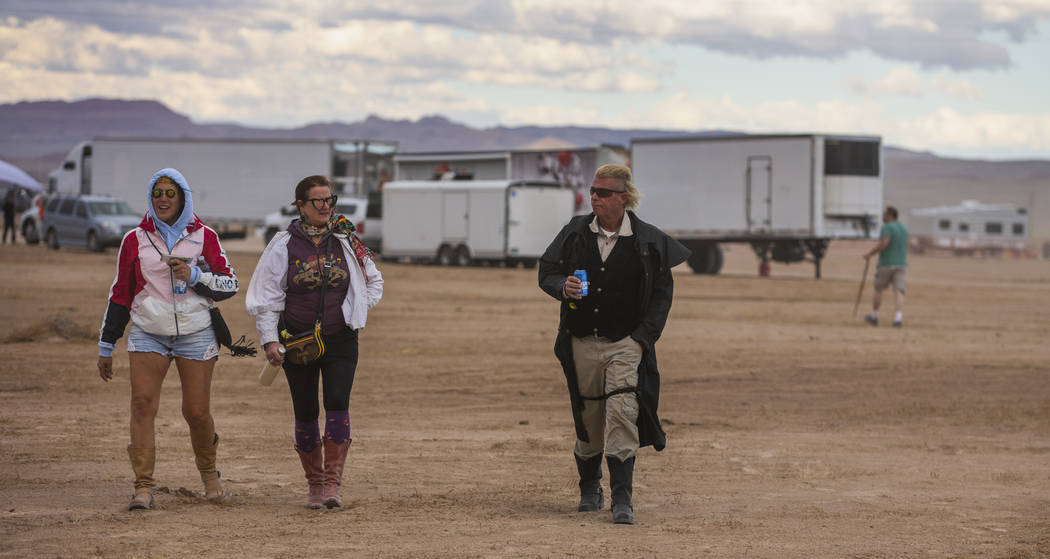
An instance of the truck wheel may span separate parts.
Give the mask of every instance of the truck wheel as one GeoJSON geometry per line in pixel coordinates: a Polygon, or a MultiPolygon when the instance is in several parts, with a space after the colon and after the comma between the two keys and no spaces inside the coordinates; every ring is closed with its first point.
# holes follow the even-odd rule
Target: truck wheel
{"type": "Polygon", "coordinates": [[[45,241],[48,247],[53,250],[58,250],[59,246],[57,235],[54,229],[52,228],[47,231],[45,237],[45,241]]]}
{"type": "Polygon", "coordinates": [[[438,265],[445,266],[452,266],[455,256],[454,249],[448,245],[442,245],[438,251],[436,261],[438,265]]]}
{"type": "Polygon", "coordinates": [[[461,245],[456,249],[455,256],[455,266],[470,266],[472,263],[472,261],[468,247],[465,245],[461,245]]]}
{"type": "Polygon", "coordinates": [[[86,244],[88,250],[92,252],[103,252],[104,248],[98,241],[96,233],[93,231],[89,231],[87,235],[86,244]]]}
{"type": "Polygon", "coordinates": [[[39,243],[39,233],[34,221],[27,221],[23,227],[23,232],[22,230],[23,237],[27,244],[35,245],[39,243]]]}

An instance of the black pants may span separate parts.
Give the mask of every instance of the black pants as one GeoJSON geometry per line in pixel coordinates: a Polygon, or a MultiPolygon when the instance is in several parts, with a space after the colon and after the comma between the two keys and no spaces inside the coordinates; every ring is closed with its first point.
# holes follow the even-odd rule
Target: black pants
{"type": "Polygon", "coordinates": [[[16,233],[15,220],[13,217],[9,218],[9,217],[5,215],[3,225],[3,242],[6,243],[7,241],[8,231],[10,231],[11,240],[12,244],[16,242],[16,233]]]}
{"type": "Polygon", "coordinates": [[[316,420],[319,416],[319,411],[317,394],[319,376],[322,382],[324,409],[330,411],[347,411],[358,358],[358,332],[348,328],[339,333],[321,336],[325,346],[325,354],[318,360],[304,366],[285,361],[283,366],[291,394],[295,418],[298,422],[316,420]]]}

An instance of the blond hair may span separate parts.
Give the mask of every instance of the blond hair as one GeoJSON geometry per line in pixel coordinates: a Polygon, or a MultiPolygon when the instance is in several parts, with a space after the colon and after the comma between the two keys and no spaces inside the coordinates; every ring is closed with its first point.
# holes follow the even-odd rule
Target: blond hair
{"type": "Polygon", "coordinates": [[[625,205],[625,209],[633,211],[637,209],[641,201],[642,195],[632,181],[632,173],[629,167],[623,165],[607,164],[597,168],[594,179],[609,178],[622,180],[627,198],[625,205]]]}

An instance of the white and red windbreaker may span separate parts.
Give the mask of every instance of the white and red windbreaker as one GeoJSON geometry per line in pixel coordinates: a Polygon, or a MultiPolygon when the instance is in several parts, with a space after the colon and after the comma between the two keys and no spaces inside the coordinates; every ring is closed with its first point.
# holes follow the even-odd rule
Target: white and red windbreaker
{"type": "Polygon", "coordinates": [[[110,289],[109,302],[101,330],[100,346],[111,347],[123,334],[129,319],[146,332],[158,335],[186,335],[212,326],[209,310],[213,302],[231,297],[239,290],[237,278],[215,232],[195,216],[173,247],[171,254],[192,258],[190,265],[200,267],[199,278],[182,294],[174,294],[175,279],[169,266],[162,261],[162,253],[166,252],[166,245],[156,230],[152,217],[147,215],[137,228],[127,233],[121,243],[115,279],[110,289]]]}

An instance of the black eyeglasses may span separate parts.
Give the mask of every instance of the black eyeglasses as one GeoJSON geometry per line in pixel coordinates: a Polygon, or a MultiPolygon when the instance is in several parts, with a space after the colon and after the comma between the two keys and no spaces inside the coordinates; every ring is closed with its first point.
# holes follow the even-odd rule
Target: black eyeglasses
{"type": "Polygon", "coordinates": [[[159,198],[164,194],[167,198],[174,199],[177,195],[178,191],[174,188],[162,189],[156,188],[152,190],[152,196],[154,199],[159,198]]]}
{"type": "Polygon", "coordinates": [[[590,189],[590,194],[592,195],[596,194],[600,198],[608,198],[614,194],[618,194],[626,192],[623,190],[615,190],[603,188],[596,187],[592,186],[590,189]]]}
{"type": "Polygon", "coordinates": [[[338,197],[334,195],[324,198],[313,198],[306,200],[311,203],[316,210],[321,210],[327,207],[335,207],[338,197]]]}

